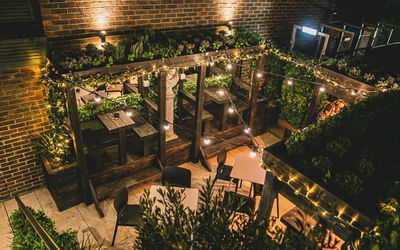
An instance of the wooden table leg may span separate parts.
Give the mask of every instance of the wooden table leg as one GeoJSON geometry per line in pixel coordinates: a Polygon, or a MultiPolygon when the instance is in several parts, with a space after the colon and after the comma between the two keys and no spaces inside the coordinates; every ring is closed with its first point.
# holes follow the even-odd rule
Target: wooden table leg
{"type": "Polygon", "coordinates": [[[142,144],[143,144],[143,156],[148,156],[150,153],[150,147],[149,149],[150,145],[148,144],[150,144],[149,140],[145,139],[142,144]]]}
{"type": "Polygon", "coordinates": [[[121,165],[122,165],[126,164],[127,160],[126,142],[125,129],[119,129],[119,161],[121,165]]]}
{"type": "Polygon", "coordinates": [[[227,119],[229,106],[229,102],[225,102],[223,106],[223,111],[220,123],[220,130],[222,130],[222,131],[227,129],[227,119]]]}
{"type": "Polygon", "coordinates": [[[204,120],[203,123],[203,136],[208,134],[209,133],[210,121],[211,120],[206,119],[208,120],[204,120]]]}

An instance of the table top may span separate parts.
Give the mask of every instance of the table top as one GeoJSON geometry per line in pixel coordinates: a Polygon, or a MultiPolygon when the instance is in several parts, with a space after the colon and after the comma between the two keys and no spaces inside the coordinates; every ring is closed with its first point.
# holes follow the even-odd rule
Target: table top
{"type": "Polygon", "coordinates": [[[231,177],[252,182],[263,185],[265,181],[266,170],[261,167],[262,159],[260,153],[255,157],[250,157],[250,154],[248,152],[244,152],[237,155],[233,168],[232,167],[231,177]]]}
{"type": "MultiPolygon", "coordinates": [[[[81,98],[84,103],[93,102],[94,102],[94,100],[95,94],[91,93],[88,94],[83,96],[81,96],[81,98]]],[[[108,98],[106,94],[101,92],[99,92],[98,95],[103,98],[108,98]]]]}
{"type": "MultiPolygon", "coordinates": [[[[199,190],[194,188],[188,188],[172,187],[173,189],[180,190],[184,190],[183,195],[184,193],[185,198],[183,199],[183,203],[184,207],[187,207],[194,211],[196,211],[198,202],[199,190]]],[[[161,195],[158,191],[160,188],[163,192],[167,192],[167,187],[163,186],[154,185],[150,187],[150,199],[156,198],[155,206],[159,207],[163,213],[164,211],[164,205],[160,202],[156,201],[162,199],[161,195]]]]}
{"type": "MultiPolygon", "coordinates": [[[[219,104],[222,104],[230,101],[226,93],[224,95],[220,95],[216,92],[221,88],[217,86],[211,86],[209,87],[204,89],[204,91],[205,95],[206,95],[215,102],[219,104]]],[[[236,96],[231,93],[225,88],[226,91],[228,91],[230,98],[231,96],[232,101],[236,100],[236,96]]]]}
{"type": "Polygon", "coordinates": [[[116,111],[112,112],[103,114],[97,114],[98,119],[100,120],[103,125],[107,128],[107,130],[111,132],[120,129],[125,129],[133,126],[135,123],[132,119],[128,117],[124,111],[116,111]],[[114,117],[115,112],[119,114],[119,118],[114,118],[114,117]]]}

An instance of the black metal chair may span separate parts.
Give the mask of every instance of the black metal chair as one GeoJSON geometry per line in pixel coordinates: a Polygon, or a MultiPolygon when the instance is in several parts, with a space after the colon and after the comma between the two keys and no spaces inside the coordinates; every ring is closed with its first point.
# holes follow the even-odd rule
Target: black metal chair
{"type": "Polygon", "coordinates": [[[235,178],[232,179],[230,175],[233,167],[228,165],[225,165],[227,153],[225,149],[218,154],[217,159],[218,164],[217,171],[216,175],[213,181],[213,185],[214,185],[217,179],[228,181],[231,181],[238,185],[239,180],[235,178]]]}
{"type": "Polygon", "coordinates": [[[187,169],[174,166],[166,166],[163,171],[161,179],[163,185],[165,186],[167,182],[170,186],[182,187],[191,188],[191,171],[187,169]]]}
{"type": "Polygon", "coordinates": [[[248,214],[249,214],[255,210],[255,199],[230,191],[225,191],[223,200],[223,204],[226,205],[231,204],[233,209],[238,208],[233,211],[236,212],[248,214]]]}
{"type": "Polygon", "coordinates": [[[115,228],[112,242],[112,246],[114,246],[114,242],[116,237],[118,226],[137,226],[142,215],[142,212],[139,206],[140,205],[129,205],[127,204],[128,200],[128,191],[126,187],[123,187],[117,194],[114,200],[114,207],[117,213],[117,219],[115,228]]]}

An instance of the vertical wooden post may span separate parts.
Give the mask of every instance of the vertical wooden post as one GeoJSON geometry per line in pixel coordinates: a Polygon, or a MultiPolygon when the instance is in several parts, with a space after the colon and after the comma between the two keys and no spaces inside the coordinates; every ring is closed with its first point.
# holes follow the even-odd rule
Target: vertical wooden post
{"type": "Polygon", "coordinates": [[[158,152],[158,156],[160,160],[162,165],[165,166],[166,164],[166,133],[164,127],[164,126],[166,119],[166,92],[167,76],[167,72],[165,71],[161,71],[157,79],[159,88],[158,99],[158,113],[160,121],[159,122],[159,135],[158,152]]]}
{"type": "MultiPolygon", "coordinates": [[[[146,98],[148,94],[143,85],[144,78],[143,76],[139,76],[138,79],[138,89],[139,93],[144,100],[145,96],[146,98]]],[[[143,111],[144,117],[145,117],[147,121],[149,117],[149,111],[148,107],[146,103],[144,103],[143,107],[143,111]]]]}
{"type": "Polygon", "coordinates": [[[75,153],[78,163],[81,181],[82,191],[85,203],[88,204],[90,203],[89,188],[88,174],[86,158],[84,153],[83,146],[84,148],[83,140],[80,127],[80,122],[78,113],[77,108],[76,96],[74,87],[68,86],[66,89],[67,99],[67,103],[71,125],[72,135],[75,153]]]}
{"type": "Polygon", "coordinates": [[[317,109],[318,109],[318,105],[320,101],[322,94],[321,90],[320,92],[319,90],[320,86],[316,85],[315,84],[313,91],[309,106],[308,107],[307,112],[302,124],[302,127],[305,127],[309,125],[313,120],[316,115],[317,109]]]}
{"type": "Polygon", "coordinates": [[[249,126],[251,130],[253,130],[254,120],[256,113],[256,103],[258,95],[258,91],[260,84],[261,80],[257,77],[257,72],[262,72],[264,60],[265,56],[261,56],[257,61],[255,69],[253,76],[251,87],[251,91],[250,95],[249,106],[250,113],[249,120],[249,126]]]}
{"type": "Polygon", "coordinates": [[[277,191],[275,186],[276,180],[275,176],[273,176],[271,172],[267,170],[265,180],[262,192],[259,207],[257,213],[257,218],[256,220],[260,222],[264,220],[268,220],[270,216],[273,206],[274,201],[277,195],[277,191]]]}
{"type": "Polygon", "coordinates": [[[198,67],[198,73],[196,89],[196,97],[195,118],[195,131],[196,131],[193,143],[192,154],[192,161],[194,162],[198,162],[199,160],[199,153],[201,140],[202,122],[202,115],[204,100],[204,87],[206,71],[206,65],[203,64],[201,67],[198,67]]]}

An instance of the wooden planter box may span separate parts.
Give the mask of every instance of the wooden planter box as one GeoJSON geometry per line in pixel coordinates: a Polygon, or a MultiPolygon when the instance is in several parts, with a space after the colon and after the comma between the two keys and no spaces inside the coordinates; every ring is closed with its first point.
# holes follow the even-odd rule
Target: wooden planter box
{"type": "Polygon", "coordinates": [[[50,162],[46,156],[42,154],[40,154],[41,159],[43,164],[44,173],[47,186],[56,204],[59,211],[61,211],[76,205],[83,201],[82,192],[79,180],[80,180],[79,175],[78,164],[79,163],[75,162],[53,169],[50,162]]]}
{"type": "Polygon", "coordinates": [[[339,218],[349,223],[353,218],[357,218],[351,224],[366,231],[373,228],[374,222],[356,209],[311,179],[301,172],[297,170],[279,153],[284,146],[284,142],[279,142],[267,148],[264,152],[263,157],[263,161],[266,165],[269,171],[270,171],[283,183],[285,183],[290,186],[294,194],[297,191],[299,195],[305,196],[313,202],[317,202],[319,207],[325,210],[329,211],[332,205],[336,206],[338,211],[342,210],[343,212],[339,218]],[[310,189],[311,191],[307,194],[310,189]]]}

